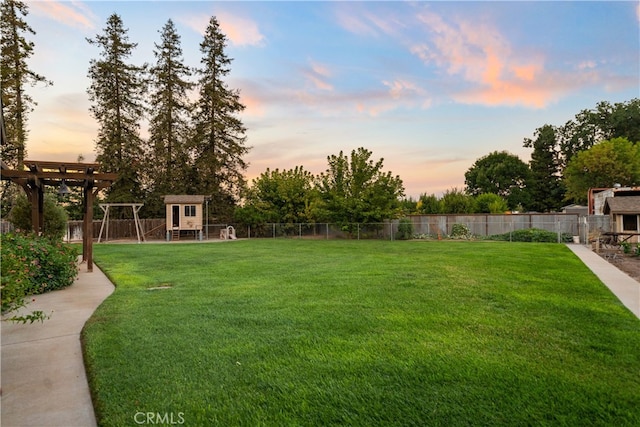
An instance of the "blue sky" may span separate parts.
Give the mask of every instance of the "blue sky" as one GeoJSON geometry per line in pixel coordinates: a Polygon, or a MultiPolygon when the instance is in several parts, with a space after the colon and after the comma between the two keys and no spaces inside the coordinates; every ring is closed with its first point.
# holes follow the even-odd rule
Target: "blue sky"
{"type": "Polygon", "coordinates": [[[30,62],[31,69],[53,81],[54,86],[28,88],[38,104],[29,121],[28,159],[75,161],[80,153],[89,161],[94,161],[97,125],[89,113],[87,70],[91,59],[98,59],[99,51],[84,40],[102,33],[109,14],[120,14],[131,41],[139,44],[130,62],[154,62],[153,50],[162,27],[170,17],[180,33],[185,63],[193,67],[200,65],[199,45],[210,16],[215,15],[228,38],[227,55],[233,59],[227,85],[239,90],[246,109],[240,116],[247,128],[249,181],[269,168],[289,169],[299,165],[316,174],[327,169],[326,156],[364,147],[372,151],[375,159],[384,158],[385,169],[402,177],[408,197],[464,187],[464,172],[479,158],[496,150],[506,150],[528,161],[531,153],[521,143],[543,124],[562,125],[583,109],[593,108],[599,101],[624,102],[640,95],[640,7],[638,2],[467,2],[381,1],[345,2],[193,1],[29,1],[28,22],[35,31],[35,53],[30,62]]]}

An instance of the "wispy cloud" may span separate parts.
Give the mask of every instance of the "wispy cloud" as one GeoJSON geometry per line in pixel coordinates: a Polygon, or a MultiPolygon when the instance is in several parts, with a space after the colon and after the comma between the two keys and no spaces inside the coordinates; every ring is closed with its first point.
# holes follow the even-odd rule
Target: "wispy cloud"
{"type": "Polygon", "coordinates": [[[324,91],[333,91],[334,87],[330,82],[330,80],[332,73],[327,65],[323,64],[310,60],[308,66],[303,67],[301,72],[306,79],[311,82],[314,88],[324,91]]]}
{"type": "MultiPolygon", "coordinates": [[[[264,46],[266,42],[266,38],[261,32],[257,23],[251,19],[226,12],[221,12],[216,15],[220,28],[232,45],[238,46],[264,46]]],[[[209,16],[198,14],[178,18],[176,19],[200,34],[204,35],[211,18],[209,16]]]]}
{"type": "Polygon", "coordinates": [[[218,15],[221,29],[233,44],[239,46],[262,46],[265,44],[266,40],[265,36],[261,33],[257,23],[250,19],[224,12],[218,15]]]}
{"type": "MultiPolygon", "coordinates": [[[[385,40],[385,43],[394,42],[422,61],[426,67],[439,73],[441,78],[439,87],[428,90],[461,103],[495,106],[521,106],[529,108],[543,108],[572,92],[591,86],[610,84],[621,79],[615,76],[606,77],[595,62],[585,58],[578,64],[561,69],[555,64],[547,64],[549,52],[529,46],[514,46],[510,39],[487,17],[467,17],[463,14],[449,15],[434,12],[431,7],[416,3],[401,19],[395,10],[380,8],[358,8],[358,3],[337,7],[335,14],[337,23],[346,30],[359,36],[385,40]]],[[[423,94],[427,92],[426,88],[414,87],[413,95],[423,94]]],[[[426,98],[422,107],[431,106],[433,99],[426,98]]],[[[391,87],[391,95],[397,96],[398,87],[391,87]]]]}
{"type": "Polygon", "coordinates": [[[91,11],[83,2],[75,1],[68,2],[56,1],[37,1],[35,2],[29,2],[29,7],[36,13],[45,16],[69,26],[87,30],[92,30],[96,28],[97,17],[91,11]]]}

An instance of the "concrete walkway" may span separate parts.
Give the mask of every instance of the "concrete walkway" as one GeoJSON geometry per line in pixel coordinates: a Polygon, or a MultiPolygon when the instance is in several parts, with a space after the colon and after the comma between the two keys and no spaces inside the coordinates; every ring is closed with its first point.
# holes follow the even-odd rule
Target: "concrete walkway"
{"type": "Polygon", "coordinates": [[[25,324],[1,322],[1,414],[0,423],[2,427],[35,426],[87,427],[96,425],[96,421],[85,371],[80,340],[80,333],[85,323],[102,301],[113,292],[114,286],[95,265],[93,274],[86,272],[86,265],[82,264],[76,282],[68,288],[32,297],[36,300],[27,304],[27,311],[41,310],[52,316],[43,323],[25,324]]]}
{"type": "Polygon", "coordinates": [[[578,244],[567,244],[568,248],[572,250],[575,255],[579,257],[582,261],[611,291],[636,317],[640,318],[640,283],[605,260],[586,246],[578,244]]]}

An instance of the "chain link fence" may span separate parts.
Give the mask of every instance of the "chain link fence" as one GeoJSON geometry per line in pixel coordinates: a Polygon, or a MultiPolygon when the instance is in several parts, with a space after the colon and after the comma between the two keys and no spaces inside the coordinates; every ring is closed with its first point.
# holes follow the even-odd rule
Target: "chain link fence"
{"type": "MultiPolygon", "coordinates": [[[[602,233],[611,230],[611,218],[605,215],[583,216],[576,214],[512,214],[507,215],[471,214],[467,215],[411,215],[402,219],[377,223],[347,223],[343,224],[327,223],[270,223],[248,226],[236,224],[211,224],[203,225],[204,240],[213,240],[220,239],[221,231],[230,226],[234,227],[237,238],[278,238],[331,239],[365,239],[394,240],[407,237],[407,224],[410,224],[410,237],[416,239],[445,239],[451,237],[456,226],[456,231],[462,228],[468,230],[468,237],[481,239],[515,232],[519,230],[537,229],[556,233],[559,241],[571,240],[586,243],[592,241],[602,233]]],[[[132,239],[136,236],[134,224],[132,220],[111,220],[109,240],[120,239],[132,239]]],[[[141,221],[146,238],[150,240],[165,240],[164,219],[142,219],[141,221]]],[[[78,241],[82,239],[82,221],[70,221],[66,241],[78,241]]],[[[95,220],[93,224],[93,238],[98,239],[101,221],[95,220]]],[[[2,220],[1,232],[5,233],[12,230],[12,224],[2,220]]]]}

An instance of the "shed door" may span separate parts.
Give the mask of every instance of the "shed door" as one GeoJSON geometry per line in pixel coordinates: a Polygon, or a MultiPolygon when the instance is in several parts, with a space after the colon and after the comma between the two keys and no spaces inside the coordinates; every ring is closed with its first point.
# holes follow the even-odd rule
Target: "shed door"
{"type": "Polygon", "coordinates": [[[172,208],[172,222],[173,228],[179,228],[180,226],[180,206],[178,205],[173,205],[172,208]]]}

